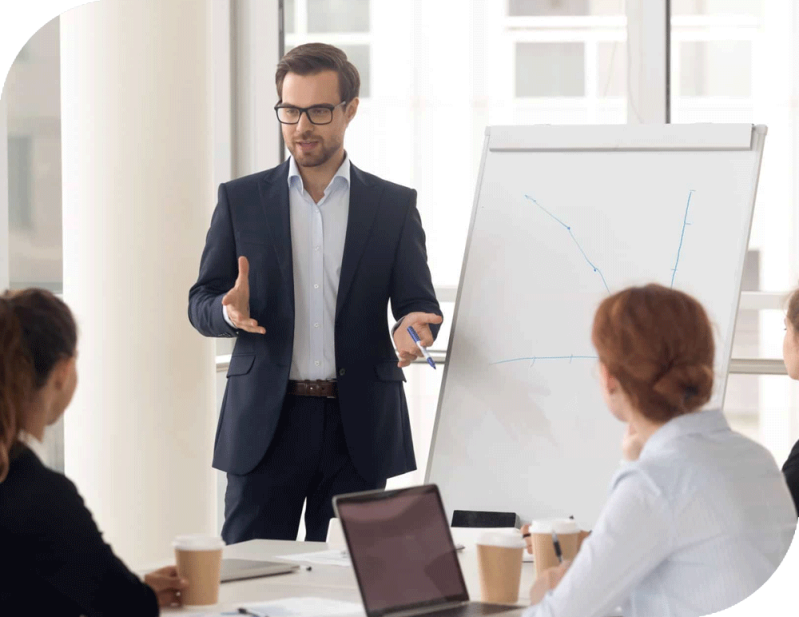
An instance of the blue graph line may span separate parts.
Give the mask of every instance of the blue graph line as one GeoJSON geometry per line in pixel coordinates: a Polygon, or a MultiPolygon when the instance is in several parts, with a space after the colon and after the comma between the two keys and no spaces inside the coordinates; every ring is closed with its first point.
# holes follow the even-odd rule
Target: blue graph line
{"type": "Polygon", "coordinates": [[[687,203],[684,218],[684,222],[681,235],[680,242],[678,249],[677,257],[673,271],[671,283],[671,288],[673,288],[675,278],[680,258],[681,250],[683,243],[685,232],[685,227],[691,224],[687,222],[688,211],[690,206],[692,193],[695,191],[693,189],[689,191],[687,203]]]}
{"type": "Polygon", "coordinates": [[[610,291],[603,274],[599,268],[590,260],[575,237],[571,229],[571,227],[562,221],[541,205],[533,198],[525,194],[525,198],[533,202],[542,210],[566,229],[579,250],[587,262],[595,272],[599,274],[607,291],[610,295],[610,291]]]}
{"type": "Polygon", "coordinates": [[[540,356],[524,357],[492,362],[489,364],[492,365],[530,360],[533,364],[537,361],[542,360],[567,360],[571,363],[572,360],[598,359],[598,356],[580,355],[569,355],[565,356],[540,356]]]}

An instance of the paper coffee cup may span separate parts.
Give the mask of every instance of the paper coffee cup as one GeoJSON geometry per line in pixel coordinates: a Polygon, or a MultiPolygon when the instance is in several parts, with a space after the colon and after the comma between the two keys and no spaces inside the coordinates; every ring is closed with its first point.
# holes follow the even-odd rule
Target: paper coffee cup
{"type": "Polygon", "coordinates": [[[537,576],[546,569],[559,566],[560,562],[555,552],[553,538],[553,530],[557,535],[563,560],[573,560],[579,548],[580,540],[580,530],[575,521],[568,519],[549,519],[547,520],[537,520],[532,522],[529,529],[531,536],[535,566],[537,576]]]}
{"type": "Polygon", "coordinates": [[[343,551],[347,550],[347,546],[339,518],[334,517],[330,519],[326,541],[329,549],[343,550],[343,551]]]}
{"type": "Polygon", "coordinates": [[[181,592],[182,603],[186,606],[204,606],[216,604],[218,600],[220,581],[222,550],[225,545],[223,540],[218,537],[195,534],[178,536],[173,542],[178,575],[188,581],[188,587],[181,592]]]}
{"type": "Polygon", "coordinates": [[[523,551],[526,545],[518,533],[489,532],[481,535],[477,542],[477,550],[482,601],[487,603],[510,604],[518,604],[523,551]]]}

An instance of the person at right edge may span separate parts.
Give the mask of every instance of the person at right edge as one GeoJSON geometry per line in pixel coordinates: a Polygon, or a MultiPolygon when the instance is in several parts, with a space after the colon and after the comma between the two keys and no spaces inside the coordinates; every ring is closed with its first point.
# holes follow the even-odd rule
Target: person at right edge
{"type": "Polygon", "coordinates": [[[658,285],[629,288],[605,299],[595,314],[592,337],[599,358],[600,386],[610,412],[628,426],[621,449],[629,461],[614,475],[608,499],[591,534],[584,541],[573,562],[543,571],[530,591],[532,605],[523,617],[603,617],[620,606],[625,617],[698,617],[727,609],[751,595],[768,580],[785,557],[796,530],[796,513],[786,484],[771,454],[765,448],[731,429],[720,409],[704,408],[710,400],[713,386],[714,348],[712,329],[704,308],[688,294],[658,285]]]}
{"type": "MultiPolygon", "coordinates": [[[[792,293],[789,301],[785,321],[785,333],[783,345],[783,357],[788,376],[794,380],[799,380],[799,288],[792,293]]],[[[783,467],[783,472],[795,505],[795,509],[799,514],[799,440],[793,448],[783,467]]]]}

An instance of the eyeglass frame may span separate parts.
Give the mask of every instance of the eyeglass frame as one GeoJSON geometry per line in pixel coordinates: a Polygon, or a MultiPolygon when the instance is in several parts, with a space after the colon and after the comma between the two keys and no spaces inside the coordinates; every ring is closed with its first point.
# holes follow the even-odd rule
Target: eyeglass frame
{"type": "Polygon", "coordinates": [[[346,106],[349,101],[344,100],[335,105],[327,104],[319,104],[304,108],[291,105],[285,105],[281,102],[277,103],[274,108],[279,123],[289,125],[298,125],[304,112],[310,123],[319,126],[323,126],[332,123],[334,110],[342,105],[346,106]],[[321,108],[326,109],[331,112],[331,117],[330,121],[321,123],[314,122],[309,113],[310,109],[321,108]],[[280,119],[279,114],[280,109],[293,109],[299,111],[298,121],[294,122],[285,122],[280,119]]]}

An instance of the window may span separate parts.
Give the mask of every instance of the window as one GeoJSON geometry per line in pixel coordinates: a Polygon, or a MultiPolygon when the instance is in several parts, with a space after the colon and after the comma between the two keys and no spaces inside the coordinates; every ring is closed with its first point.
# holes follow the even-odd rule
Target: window
{"type": "Polygon", "coordinates": [[[27,136],[10,136],[8,140],[9,184],[9,227],[18,232],[26,232],[30,230],[32,225],[32,205],[31,201],[32,185],[32,139],[27,136]]]}
{"type": "MultiPolygon", "coordinates": [[[[61,180],[59,20],[55,19],[44,26],[29,40],[12,64],[3,94],[7,104],[8,160],[9,246],[1,249],[9,251],[10,288],[43,287],[59,294],[62,290],[62,265],[61,180]]],[[[43,446],[44,462],[55,469],[63,472],[63,420],[48,429],[43,446]]]]}
{"type": "Polygon", "coordinates": [[[339,33],[356,32],[369,32],[370,0],[307,0],[308,32],[323,33],[335,32],[339,33]]]}
{"type": "Polygon", "coordinates": [[[59,20],[55,19],[44,26],[32,37],[17,57],[10,70],[4,95],[7,99],[9,195],[9,271],[11,288],[37,286],[60,292],[62,288],[61,167],[60,112],[59,20]]]}
{"type": "Polygon", "coordinates": [[[516,68],[515,83],[515,97],[579,97],[585,95],[585,45],[581,43],[534,43],[520,42],[516,44],[515,57],[516,68]]]}
{"type": "MultiPolygon", "coordinates": [[[[673,0],[671,24],[672,122],[749,122],[768,126],[755,210],[743,280],[743,290],[734,343],[733,358],[782,359],[783,299],[797,284],[798,271],[795,248],[799,239],[796,214],[799,209],[799,179],[795,173],[799,141],[796,128],[795,94],[799,82],[789,60],[796,55],[795,41],[798,27],[791,3],[760,0],[673,0]]],[[[732,375],[729,380],[725,409],[732,426],[760,441],[771,450],[778,462],[785,460],[792,444],[799,438],[797,389],[785,376],[732,375]]]]}
{"type": "Polygon", "coordinates": [[[285,43],[284,48],[286,52],[297,45],[310,42],[321,42],[335,45],[344,51],[358,70],[361,78],[360,99],[368,99],[371,95],[371,71],[370,0],[284,0],[284,21],[285,43]]]}
{"type": "Polygon", "coordinates": [[[751,87],[752,73],[752,47],[750,41],[682,41],[679,46],[679,74],[678,95],[682,97],[725,97],[750,98],[752,91],[751,87]]]}
{"type": "MultiPolygon", "coordinates": [[[[626,121],[626,21],[624,0],[569,1],[443,2],[388,3],[362,0],[363,14],[359,19],[338,9],[342,3],[334,0],[291,0],[284,4],[286,47],[313,41],[327,42],[344,48],[361,73],[362,81],[370,84],[344,142],[353,163],[382,177],[417,189],[419,207],[427,237],[428,259],[437,289],[453,290],[458,286],[486,125],[525,123],[622,123],[626,121]],[[326,16],[319,21],[311,13],[326,16]]],[[[441,376],[420,365],[407,369],[407,388],[419,470],[391,483],[411,483],[423,480],[441,376]]],[[[454,294],[441,303],[446,321],[434,349],[446,349],[455,300],[454,294]]]]}

